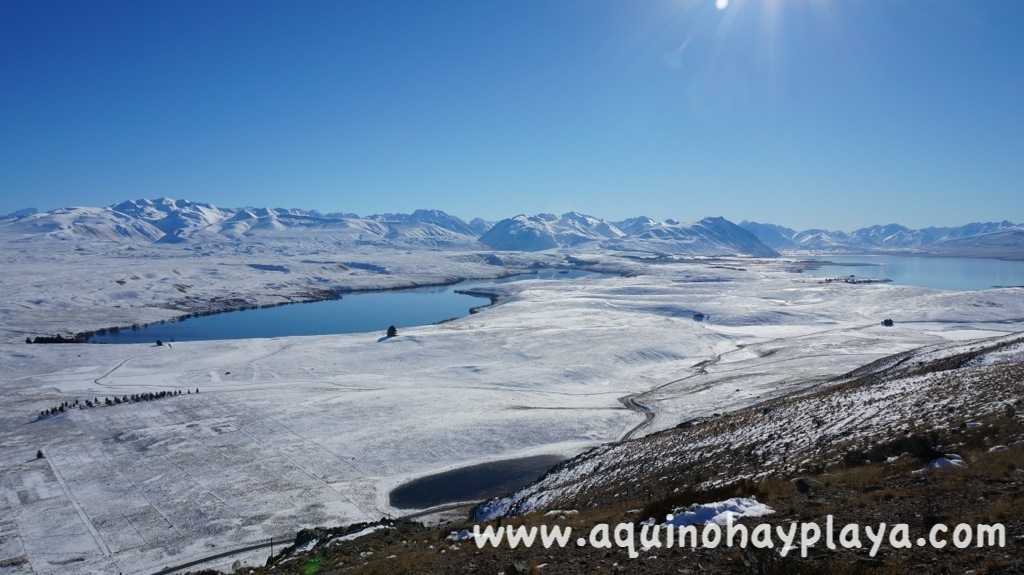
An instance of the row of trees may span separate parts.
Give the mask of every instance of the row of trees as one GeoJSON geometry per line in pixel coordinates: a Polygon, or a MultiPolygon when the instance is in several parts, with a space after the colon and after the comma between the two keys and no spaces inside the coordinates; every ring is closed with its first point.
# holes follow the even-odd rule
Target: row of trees
{"type": "MultiPolygon", "coordinates": [[[[39,416],[40,419],[61,413],[74,408],[83,409],[97,407],[104,405],[108,406],[138,402],[148,401],[152,401],[169,397],[179,396],[184,393],[179,390],[171,391],[147,392],[144,393],[110,397],[106,397],[102,403],[97,396],[91,400],[88,399],[83,403],[76,399],[72,402],[63,402],[55,407],[40,411],[39,416]]],[[[191,394],[193,393],[189,388],[184,394],[191,394]]],[[[199,388],[196,389],[194,393],[199,394],[199,388]]]]}
{"type": "Polygon", "coordinates": [[[49,343],[84,343],[88,338],[81,336],[68,337],[66,338],[59,334],[55,336],[38,336],[34,338],[26,337],[25,342],[29,344],[36,343],[36,344],[49,343]]]}

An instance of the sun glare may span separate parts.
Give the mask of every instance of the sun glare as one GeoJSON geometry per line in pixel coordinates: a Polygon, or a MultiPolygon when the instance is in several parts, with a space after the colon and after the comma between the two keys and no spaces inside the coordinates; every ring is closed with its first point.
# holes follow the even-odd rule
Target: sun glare
{"type": "Polygon", "coordinates": [[[716,0],[715,4],[717,9],[719,10],[723,10],[728,7],[729,1],[730,0],[716,0]]]}

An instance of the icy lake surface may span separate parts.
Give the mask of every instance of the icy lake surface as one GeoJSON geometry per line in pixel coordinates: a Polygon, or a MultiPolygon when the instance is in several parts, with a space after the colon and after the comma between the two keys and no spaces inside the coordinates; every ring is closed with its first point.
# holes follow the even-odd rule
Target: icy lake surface
{"type": "Polygon", "coordinates": [[[488,304],[487,298],[456,293],[463,290],[484,289],[490,285],[519,281],[609,277],[608,275],[578,270],[545,269],[535,274],[521,275],[490,281],[471,281],[445,286],[344,294],[341,299],[231,312],[149,325],[136,330],[126,329],[94,335],[89,341],[95,343],[152,343],[159,339],[164,342],[262,338],[384,331],[391,325],[401,328],[435,323],[468,315],[470,308],[488,304]]]}
{"type": "Polygon", "coordinates": [[[964,258],[876,255],[858,255],[854,256],[823,256],[818,259],[839,263],[874,265],[846,265],[826,266],[806,273],[825,277],[854,276],[869,278],[889,278],[896,284],[948,290],[979,290],[999,287],[1024,286],[1024,261],[1016,261],[985,258],[964,258]]]}

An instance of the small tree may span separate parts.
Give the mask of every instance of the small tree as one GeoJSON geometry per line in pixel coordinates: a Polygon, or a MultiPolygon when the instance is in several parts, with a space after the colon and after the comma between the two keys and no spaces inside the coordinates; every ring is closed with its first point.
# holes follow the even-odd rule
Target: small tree
{"type": "Polygon", "coordinates": [[[32,341],[30,337],[26,337],[25,342],[25,343],[30,344],[32,343],[32,341]]]}
{"type": "Polygon", "coordinates": [[[156,346],[163,346],[163,342],[159,339],[157,339],[156,342],[156,346]]]}
{"type": "Polygon", "coordinates": [[[37,450],[37,454],[36,455],[37,459],[41,459],[45,457],[42,451],[43,450],[37,450]]]}
{"type": "Polygon", "coordinates": [[[388,338],[396,337],[397,335],[397,331],[396,327],[392,324],[387,330],[386,334],[388,338]]]}

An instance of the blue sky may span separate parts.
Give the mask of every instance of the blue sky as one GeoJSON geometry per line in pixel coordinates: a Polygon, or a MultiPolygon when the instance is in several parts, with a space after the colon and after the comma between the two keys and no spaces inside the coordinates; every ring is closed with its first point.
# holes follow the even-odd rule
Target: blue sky
{"type": "Polygon", "coordinates": [[[106,205],[129,198],[181,197],[228,207],[247,205],[374,213],[436,208],[467,218],[576,210],[613,220],[637,215],[688,220],[710,215],[777,223],[796,228],[846,229],[894,221],[913,227],[1024,218],[1024,2],[1017,0],[645,0],[302,1],[53,2],[45,0],[0,1],[0,214],[27,206],[106,205]]]}

